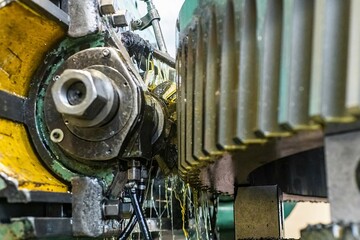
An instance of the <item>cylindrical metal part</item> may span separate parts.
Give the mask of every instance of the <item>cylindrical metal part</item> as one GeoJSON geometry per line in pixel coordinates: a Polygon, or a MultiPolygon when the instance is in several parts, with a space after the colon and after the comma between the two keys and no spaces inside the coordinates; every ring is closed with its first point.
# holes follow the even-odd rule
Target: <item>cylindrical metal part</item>
{"type": "Polygon", "coordinates": [[[141,178],[141,172],[140,167],[141,169],[140,162],[136,160],[132,160],[128,162],[128,168],[129,166],[128,173],[128,180],[135,181],[139,181],[141,178]]]}
{"type": "Polygon", "coordinates": [[[164,39],[162,31],[160,25],[159,20],[156,19],[152,21],[152,25],[153,27],[154,33],[159,49],[163,52],[167,52],[167,50],[164,39]]]}
{"type": "Polygon", "coordinates": [[[63,72],[58,80],[54,84],[51,90],[52,95],[57,111],[62,114],[70,124],[80,127],[92,127],[100,125],[107,121],[110,115],[114,113],[115,109],[118,105],[118,96],[109,78],[104,74],[99,71],[93,69],[83,70],[68,69],[63,72]]]}
{"type": "MultiPolygon", "coordinates": [[[[167,52],[167,50],[162,32],[159,21],[159,19],[155,19],[151,22],[152,24],[154,33],[159,49],[163,52],[167,52]]],[[[150,12],[154,10],[157,11],[154,4],[153,4],[152,0],[144,0],[147,4],[147,8],[148,12],[150,12]]]]}
{"type": "Polygon", "coordinates": [[[153,53],[153,57],[163,62],[173,68],[175,68],[175,59],[174,59],[168,54],[160,51],[156,49],[154,49],[153,53]]]}

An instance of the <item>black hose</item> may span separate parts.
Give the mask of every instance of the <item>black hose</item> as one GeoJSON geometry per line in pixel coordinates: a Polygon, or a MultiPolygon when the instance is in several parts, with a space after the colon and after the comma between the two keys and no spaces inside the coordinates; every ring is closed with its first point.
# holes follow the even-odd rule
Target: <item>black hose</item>
{"type": "Polygon", "coordinates": [[[134,210],[136,217],[138,220],[139,226],[145,240],[152,240],[152,238],[146,222],[142,211],[141,207],[137,198],[136,189],[130,189],[129,193],[130,197],[134,210]]]}
{"type": "Polygon", "coordinates": [[[121,233],[118,239],[119,240],[125,240],[129,237],[133,230],[137,222],[137,219],[135,214],[133,213],[128,223],[125,228],[121,233]]]}
{"type": "MultiPolygon", "coordinates": [[[[137,222],[137,218],[134,211],[128,223],[125,228],[121,233],[118,239],[119,240],[125,240],[129,237],[133,230],[137,222]]],[[[139,199],[139,203],[140,201],[141,205],[144,199],[144,190],[140,190],[139,199]]]]}
{"type": "Polygon", "coordinates": [[[131,57],[135,57],[136,61],[141,62],[141,57],[145,57],[147,59],[150,55],[151,59],[153,57],[163,62],[169,66],[173,68],[175,68],[175,61],[169,54],[165,53],[153,48],[151,44],[143,39],[138,35],[128,31],[127,32],[123,32],[121,35],[121,40],[128,52],[131,57]]]}
{"type": "Polygon", "coordinates": [[[148,58],[149,54],[151,56],[153,52],[153,48],[151,44],[143,39],[138,35],[128,31],[126,32],[121,33],[121,40],[123,44],[127,50],[130,56],[132,57],[134,56],[137,61],[140,62],[142,57],[148,58]]]}

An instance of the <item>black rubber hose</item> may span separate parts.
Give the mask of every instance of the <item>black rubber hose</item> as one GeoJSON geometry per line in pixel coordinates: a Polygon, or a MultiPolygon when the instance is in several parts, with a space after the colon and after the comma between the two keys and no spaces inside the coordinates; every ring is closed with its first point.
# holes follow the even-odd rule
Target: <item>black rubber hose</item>
{"type": "Polygon", "coordinates": [[[148,58],[149,54],[151,56],[153,52],[153,48],[151,44],[143,39],[138,35],[128,31],[126,32],[121,33],[121,40],[128,52],[131,57],[134,56],[137,61],[140,61],[142,56],[143,57],[148,58]]]}
{"type": "MultiPolygon", "coordinates": [[[[125,228],[121,233],[118,239],[119,240],[127,240],[128,236],[129,237],[133,230],[137,222],[137,218],[134,211],[128,223],[125,228]]],[[[142,203],[144,199],[144,195],[145,191],[144,190],[140,190],[139,198],[139,202],[142,204],[142,203]]]]}
{"type": "Polygon", "coordinates": [[[175,68],[175,61],[169,54],[165,53],[153,48],[151,44],[147,41],[143,39],[138,35],[128,31],[127,32],[123,32],[121,35],[121,40],[128,52],[131,57],[134,56],[137,61],[141,63],[141,57],[145,57],[146,59],[150,56],[151,59],[153,57],[163,62],[173,68],[175,68]]]}
{"type": "Polygon", "coordinates": [[[133,230],[137,222],[137,219],[135,214],[133,213],[128,223],[125,228],[121,233],[118,239],[119,240],[125,240],[129,237],[133,230]]]}
{"type": "Polygon", "coordinates": [[[136,189],[131,189],[129,190],[130,194],[130,197],[134,210],[136,217],[138,220],[139,226],[145,240],[152,240],[152,238],[146,222],[142,211],[141,207],[137,198],[136,189]]]}

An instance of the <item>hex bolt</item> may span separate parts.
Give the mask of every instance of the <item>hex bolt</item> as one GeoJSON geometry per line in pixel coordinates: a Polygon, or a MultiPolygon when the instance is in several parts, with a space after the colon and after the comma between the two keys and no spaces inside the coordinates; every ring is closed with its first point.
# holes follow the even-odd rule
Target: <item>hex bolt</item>
{"type": "Polygon", "coordinates": [[[141,172],[140,168],[141,166],[139,161],[135,160],[132,160],[128,162],[128,166],[129,168],[127,172],[128,178],[129,181],[133,181],[133,180],[137,181],[141,179],[141,172]]]}
{"type": "Polygon", "coordinates": [[[119,201],[117,200],[107,200],[105,201],[104,201],[102,206],[103,214],[106,218],[117,218],[119,215],[119,201]]]}
{"type": "Polygon", "coordinates": [[[141,28],[143,24],[142,20],[140,19],[136,19],[138,20],[132,20],[131,23],[131,29],[133,30],[137,30],[141,29],[141,28]]]}
{"type": "Polygon", "coordinates": [[[55,143],[59,143],[63,140],[64,136],[64,134],[62,130],[57,128],[55,129],[53,129],[50,134],[50,138],[52,142],[53,141],[55,143]]]}
{"type": "MultiPolygon", "coordinates": [[[[92,127],[97,125],[104,121],[111,112],[111,109],[114,105],[115,94],[116,94],[110,81],[104,74],[96,70],[91,69],[87,70],[83,70],[67,69],[61,74],[60,79],[55,82],[51,89],[51,93],[54,101],[55,106],[58,112],[64,115],[66,120],[71,124],[81,127],[92,127]]],[[[111,55],[108,49],[104,49],[103,54],[111,55]]]]}

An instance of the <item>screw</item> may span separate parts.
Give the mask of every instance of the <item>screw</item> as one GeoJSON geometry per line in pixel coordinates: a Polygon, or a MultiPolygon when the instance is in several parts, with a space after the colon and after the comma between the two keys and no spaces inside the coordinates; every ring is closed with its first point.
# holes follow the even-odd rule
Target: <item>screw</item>
{"type": "Polygon", "coordinates": [[[59,75],[55,75],[53,78],[54,81],[56,81],[60,79],[60,76],[59,75]]]}
{"type": "Polygon", "coordinates": [[[110,52],[109,49],[104,49],[102,52],[103,56],[105,57],[109,57],[110,56],[110,52]]]}
{"type": "Polygon", "coordinates": [[[142,20],[138,19],[139,20],[135,20],[134,23],[135,25],[139,27],[140,26],[142,25],[142,20]]]}
{"type": "Polygon", "coordinates": [[[58,143],[62,141],[64,137],[64,134],[62,130],[57,128],[57,129],[52,130],[51,134],[50,135],[51,142],[52,140],[54,143],[58,143]]]}

